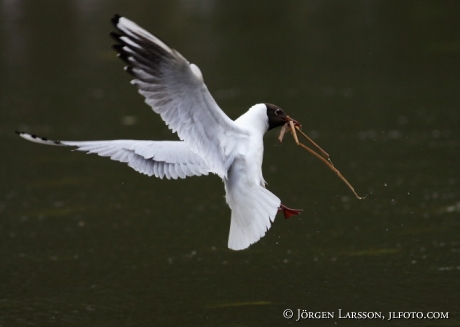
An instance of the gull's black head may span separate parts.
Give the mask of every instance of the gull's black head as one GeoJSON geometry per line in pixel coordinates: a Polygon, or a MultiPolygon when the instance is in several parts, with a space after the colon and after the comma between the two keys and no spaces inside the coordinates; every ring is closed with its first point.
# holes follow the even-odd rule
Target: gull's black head
{"type": "Polygon", "coordinates": [[[300,124],[296,121],[292,119],[288,116],[286,114],[282,109],[277,106],[273,104],[267,103],[265,103],[265,104],[267,108],[268,124],[269,124],[268,130],[270,130],[274,128],[282,126],[291,120],[293,121],[295,125],[300,126],[300,124]]]}

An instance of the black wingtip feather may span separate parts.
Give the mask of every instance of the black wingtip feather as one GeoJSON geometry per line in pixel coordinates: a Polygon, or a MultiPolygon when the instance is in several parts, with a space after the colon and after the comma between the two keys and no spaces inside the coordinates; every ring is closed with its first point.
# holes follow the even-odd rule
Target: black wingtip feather
{"type": "Polygon", "coordinates": [[[133,67],[131,66],[127,66],[124,68],[126,72],[135,77],[137,77],[133,70],[133,67]]]}
{"type": "Polygon", "coordinates": [[[124,45],[122,44],[114,44],[111,48],[117,52],[117,56],[126,63],[128,64],[132,64],[129,59],[130,57],[130,55],[123,50],[124,45]]]}
{"type": "Polygon", "coordinates": [[[119,21],[119,19],[123,16],[117,15],[119,14],[114,14],[114,15],[111,19],[111,21],[116,27],[119,21]]]}
{"type": "Polygon", "coordinates": [[[114,44],[113,46],[112,44],[112,49],[113,49],[118,52],[122,52],[123,50],[123,45],[121,44],[114,44]]]}
{"type": "Polygon", "coordinates": [[[113,31],[109,33],[110,36],[117,41],[120,42],[120,38],[123,36],[121,34],[113,31]]]}
{"type": "Polygon", "coordinates": [[[116,30],[111,32],[110,35],[116,42],[112,47],[118,54],[119,58],[129,65],[124,70],[135,78],[140,78],[139,74],[135,72],[133,66],[156,78],[162,77],[162,72],[160,68],[161,63],[165,60],[171,59],[172,55],[161,44],[157,44],[141,33],[140,34],[133,30],[131,34],[126,34],[123,26],[123,30],[119,28],[121,16],[115,15],[112,19],[112,21],[115,26],[116,30]]]}
{"type": "Polygon", "coordinates": [[[132,64],[130,60],[129,61],[130,56],[127,54],[123,52],[119,51],[118,56],[118,57],[126,63],[128,64],[132,64]]]}

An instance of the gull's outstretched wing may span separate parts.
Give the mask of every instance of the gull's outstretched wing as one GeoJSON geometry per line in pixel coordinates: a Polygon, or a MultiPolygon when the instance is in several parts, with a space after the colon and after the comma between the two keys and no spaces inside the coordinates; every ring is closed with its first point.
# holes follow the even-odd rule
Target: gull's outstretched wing
{"type": "Polygon", "coordinates": [[[59,146],[72,146],[77,148],[75,150],[91,153],[95,153],[104,157],[109,157],[113,160],[126,163],[135,170],[146,175],[170,179],[185,178],[189,176],[196,176],[207,175],[210,171],[203,159],[188,149],[187,145],[181,141],[149,141],[127,140],[91,141],[55,141],[22,132],[17,132],[21,137],[27,140],[38,143],[43,144],[59,146]]]}
{"type": "Polygon", "coordinates": [[[119,52],[119,57],[129,65],[125,69],[136,78],[131,82],[138,87],[140,93],[146,98],[146,102],[158,113],[172,131],[177,133],[180,139],[184,141],[188,148],[203,158],[210,169],[221,177],[226,177],[227,170],[234,159],[235,148],[239,139],[247,137],[248,132],[237,126],[219,107],[204,84],[202,74],[197,66],[188,62],[180,53],[169,47],[163,42],[128,19],[116,15],[112,20],[119,32],[111,35],[120,43],[113,47],[119,52]]]}

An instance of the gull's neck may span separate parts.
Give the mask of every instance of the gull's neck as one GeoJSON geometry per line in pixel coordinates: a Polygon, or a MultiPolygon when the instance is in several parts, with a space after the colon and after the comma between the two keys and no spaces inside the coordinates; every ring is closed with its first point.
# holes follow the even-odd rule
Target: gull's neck
{"type": "Polygon", "coordinates": [[[241,115],[238,119],[235,120],[235,123],[244,128],[252,132],[255,132],[263,136],[268,129],[268,122],[267,109],[265,104],[256,104],[248,110],[245,114],[241,115]]]}

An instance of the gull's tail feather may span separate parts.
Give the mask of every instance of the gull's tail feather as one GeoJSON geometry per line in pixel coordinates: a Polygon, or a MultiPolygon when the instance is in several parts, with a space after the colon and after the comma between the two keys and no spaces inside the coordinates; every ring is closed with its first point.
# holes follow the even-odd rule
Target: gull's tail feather
{"type": "Polygon", "coordinates": [[[226,199],[232,211],[228,247],[234,250],[241,250],[246,248],[257,241],[264,236],[274,220],[281,202],[279,198],[265,188],[259,185],[255,185],[248,188],[243,187],[230,189],[226,182],[227,194],[226,199]]]}

